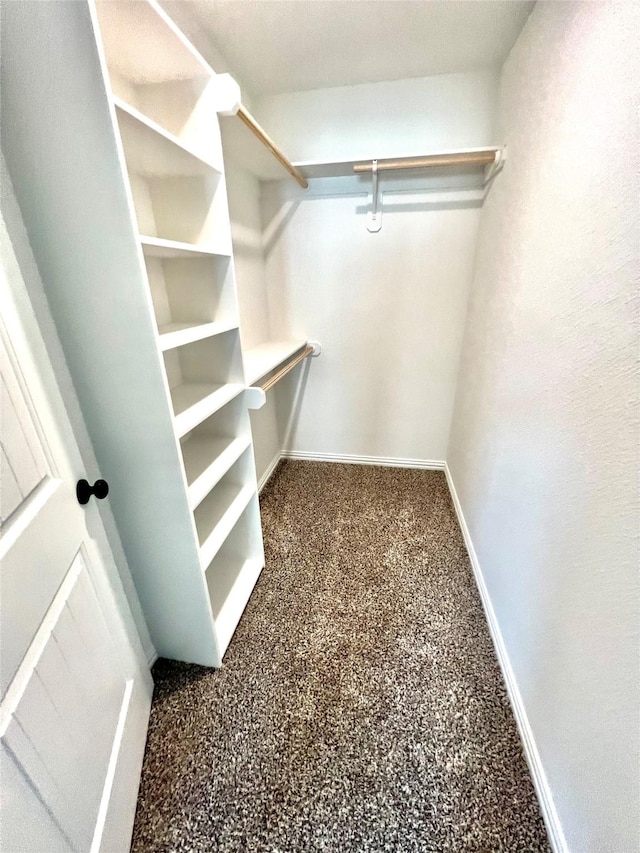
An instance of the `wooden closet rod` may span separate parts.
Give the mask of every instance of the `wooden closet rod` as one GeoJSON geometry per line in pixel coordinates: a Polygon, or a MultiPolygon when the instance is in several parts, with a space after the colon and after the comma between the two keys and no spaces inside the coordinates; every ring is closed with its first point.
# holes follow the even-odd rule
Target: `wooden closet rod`
{"type": "MultiPolygon", "coordinates": [[[[494,163],[496,159],[496,151],[480,151],[455,154],[446,154],[430,155],[418,158],[406,158],[394,160],[377,160],[377,171],[408,169],[416,169],[428,167],[460,165],[489,165],[494,163]]],[[[354,164],[353,169],[355,173],[365,173],[374,171],[372,162],[354,164]]]]}
{"type": "Polygon", "coordinates": [[[255,120],[242,104],[241,104],[236,114],[254,134],[271,152],[303,189],[308,189],[308,183],[301,173],[292,164],[275,143],[255,120]]]}
{"type": "Polygon", "coordinates": [[[272,376],[259,386],[265,392],[271,388],[293,369],[298,364],[313,353],[314,349],[312,345],[307,345],[303,351],[272,376]]]}

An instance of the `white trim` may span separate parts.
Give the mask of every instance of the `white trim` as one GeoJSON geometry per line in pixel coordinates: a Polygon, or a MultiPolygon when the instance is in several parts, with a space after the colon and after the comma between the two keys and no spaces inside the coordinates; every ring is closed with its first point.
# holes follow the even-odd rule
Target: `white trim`
{"type": "Polygon", "coordinates": [[[277,452],[269,465],[258,481],[258,493],[260,494],[274,473],[283,455],[279,452],[277,452]]]}
{"type": "Polygon", "coordinates": [[[449,468],[445,461],[444,468],[445,474],[460,527],[462,532],[494,646],[523,746],[524,752],[530,771],[551,845],[555,853],[570,853],[555,806],[547,778],[512,667],[485,581],[449,468]]]}
{"type": "Polygon", "coordinates": [[[108,766],[99,807],[90,853],[99,853],[106,820],[110,804],[112,791],[126,724],[134,686],[134,679],[128,679],[126,684],[108,766]]]}
{"type": "Polygon", "coordinates": [[[159,658],[159,656],[157,651],[154,647],[153,650],[148,653],[147,658],[147,664],[150,671],[159,658]]]}
{"type": "Polygon", "coordinates": [[[444,470],[445,462],[441,460],[429,460],[397,457],[387,457],[365,456],[346,454],[320,453],[296,451],[285,451],[281,454],[282,458],[351,464],[420,469],[437,470],[444,470]]]}

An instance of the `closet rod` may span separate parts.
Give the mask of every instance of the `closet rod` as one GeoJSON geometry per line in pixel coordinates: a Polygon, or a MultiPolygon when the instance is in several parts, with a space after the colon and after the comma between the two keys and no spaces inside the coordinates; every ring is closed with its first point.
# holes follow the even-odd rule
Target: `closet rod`
{"type": "Polygon", "coordinates": [[[308,189],[308,183],[303,176],[293,165],[242,104],[241,103],[236,114],[243,122],[254,134],[271,152],[303,189],[308,189]]]}
{"type": "MultiPolygon", "coordinates": [[[[496,150],[487,151],[447,154],[429,155],[418,158],[406,158],[394,160],[377,160],[377,171],[408,169],[415,169],[428,167],[462,165],[480,165],[485,166],[493,164],[496,159],[496,150]]],[[[357,173],[373,172],[373,162],[354,164],[353,171],[357,173]]]]}
{"type": "Polygon", "coordinates": [[[314,347],[308,344],[301,353],[289,362],[279,371],[259,386],[265,392],[271,388],[294,368],[298,364],[309,356],[314,352],[314,347]]]}

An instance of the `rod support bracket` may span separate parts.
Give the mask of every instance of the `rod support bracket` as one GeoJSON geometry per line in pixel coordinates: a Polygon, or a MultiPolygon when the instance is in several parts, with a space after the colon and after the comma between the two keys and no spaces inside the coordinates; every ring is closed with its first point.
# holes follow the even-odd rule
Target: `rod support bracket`
{"type": "Polygon", "coordinates": [[[232,116],[237,114],[241,106],[241,93],[240,86],[232,76],[226,73],[216,75],[214,83],[215,87],[215,107],[217,114],[225,116],[232,116]]]}
{"type": "Polygon", "coordinates": [[[372,207],[367,216],[367,230],[373,234],[381,230],[381,211],[378,209],[379,205],[378,182],[378,159],[372,161],[372,207]]]}

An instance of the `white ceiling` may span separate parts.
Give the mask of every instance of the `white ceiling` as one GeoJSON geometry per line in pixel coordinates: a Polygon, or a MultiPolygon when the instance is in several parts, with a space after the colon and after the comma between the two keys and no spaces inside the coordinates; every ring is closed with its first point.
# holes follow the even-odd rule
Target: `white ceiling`
{"type": "Polygon", "coordinates": [[[521,0],[166,0],[162,4],[217,71],[231,71],[251,96],[449,73],[503,64],[534,3],[521,0]]]}

